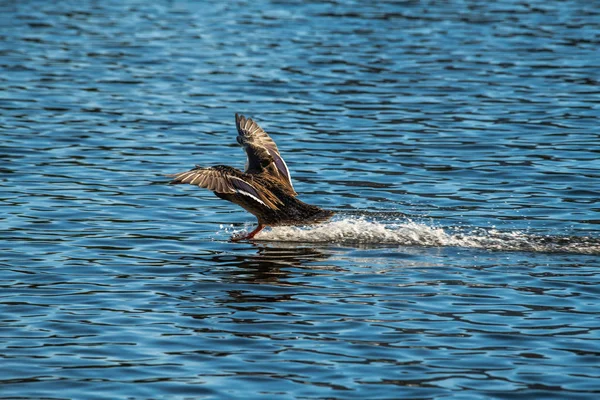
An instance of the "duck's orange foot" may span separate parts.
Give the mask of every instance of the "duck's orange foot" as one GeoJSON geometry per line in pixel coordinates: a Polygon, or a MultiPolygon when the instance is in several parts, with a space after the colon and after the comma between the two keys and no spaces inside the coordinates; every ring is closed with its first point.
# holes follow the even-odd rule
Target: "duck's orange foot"
{"type": "Polygon", "coordinates": [[[257,228],[251,232],[246,235],[242,234],[239,235],[235,235],[231,237],[230,241],[235,242],[237,242],[243,240],[250,240],[254,238],[254,236],[264,229],[265,225],[259,224],[257,228]]]}

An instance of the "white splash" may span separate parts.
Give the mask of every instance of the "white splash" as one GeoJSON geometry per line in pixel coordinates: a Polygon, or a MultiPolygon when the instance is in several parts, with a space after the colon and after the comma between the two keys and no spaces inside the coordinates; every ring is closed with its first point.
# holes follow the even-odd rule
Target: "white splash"
{"type": "MultiPolygon", "coordinates": [[[[388,222],[384,221],[370,220],[363,218],[344,217],[343,219],[310,226],[285,226],[264,230],[255,237],[255,241],[270,241],[320,243],[342,243],[385,244],[405,246],[421,246],[482,248],[492,250],[513,250],[543,252],[566,252],[590,254],[600,254],[600,240],[595,238],[571,236],[546,236],[534,235],[519,231],[504,232],[493,229],[479,229],[468,231],[462,229],[437,227],[415,222],[405,219],[388,222]]],[[[226,229],[231,233],[239,233],[230,230],[226,229]]]]}
{"type": "Polygon", "coordinates": [[[256,236],[256,240],[274,241],[319,242],[329,242],[384,243],[412,245],[423,245],[440,246],[444,245],[447,236],[443,229],[431,227],[410,221],[402,223],[385,223],[358,218],[345,218],[345,219],[309,226],[288,226],[274,227],[270,230],[262,232],[256,236]]]}

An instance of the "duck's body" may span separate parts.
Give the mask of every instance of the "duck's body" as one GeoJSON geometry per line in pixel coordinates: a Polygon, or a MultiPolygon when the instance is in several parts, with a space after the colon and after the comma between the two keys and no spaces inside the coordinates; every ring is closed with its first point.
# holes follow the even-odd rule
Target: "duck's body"
{"type": "Polygon", "coordinates": [[[252,120],[236,114],[236,124],[238,131],[237,141],[245,148],[248,159],[247,167],[245,173],[233,167],[221,165],[204,168],[197,166],[192,170],[172,175],[174,178],[171,183],[177,184],[181,183],[196,185],[213,191],[218,197],[239,205],[257,217],[259,227],[245,236],[233,238],[232,240],[251,239],[266,226],[311,224],[325,221],[333,215],[332,211],[322,209],[318,207],[304,203],[296,198],[297,194],[292,185],[290,173],[273,140],[252,120]]]}

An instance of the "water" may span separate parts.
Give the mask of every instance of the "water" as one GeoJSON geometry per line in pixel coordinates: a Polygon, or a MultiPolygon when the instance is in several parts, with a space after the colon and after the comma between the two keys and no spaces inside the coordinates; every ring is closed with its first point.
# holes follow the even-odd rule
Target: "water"
{"type": "Polygon", "coordinates": [[[577,1],[419,2],[301,2],[276,0],[245,2],[6,2],[0,5],[0,238],[0,398],[188,398],[371,399],[597,398],[600,388],[600,204],[600,89],[600,14],[594,3],[577,1]],[[288,164],[301,199],[339,212],[330,223],[314,227],[284,227],[261,232],[254,243],[230,243],[231,234],[254,228],[253,216],[199,188],[167,185],[165,176],[198,165],[227,164],[242,168],[246,159],[235,141],[234,112],[254,117],[276,140],[288,164]]]}

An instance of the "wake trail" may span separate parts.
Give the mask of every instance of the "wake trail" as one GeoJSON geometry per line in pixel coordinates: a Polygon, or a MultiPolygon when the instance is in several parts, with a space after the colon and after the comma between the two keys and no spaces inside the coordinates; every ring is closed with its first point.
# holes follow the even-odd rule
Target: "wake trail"
{"type": "Polygon", "coordinates": [[[363,217],[343,217],[343,219],[310,226],[282,226],[263,231],[255,237],[256,241],[300,242],[309,243],[343,243],[380,244],[410,246],[459,247],[506,251],[561,252],[588,254],[600,254],[600,238],[577,236],[549,236],[532,234],[521,231],[503,231],[480,228],[469,230],[462,228],[445,228],[432,226],[405,219],[390,222],[367,219],[363,217]]]}

